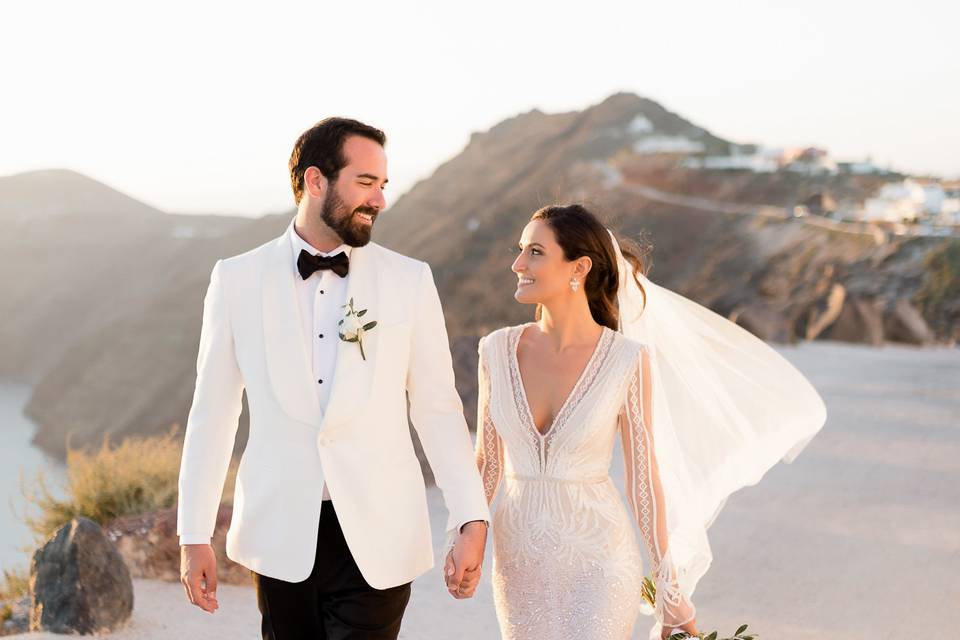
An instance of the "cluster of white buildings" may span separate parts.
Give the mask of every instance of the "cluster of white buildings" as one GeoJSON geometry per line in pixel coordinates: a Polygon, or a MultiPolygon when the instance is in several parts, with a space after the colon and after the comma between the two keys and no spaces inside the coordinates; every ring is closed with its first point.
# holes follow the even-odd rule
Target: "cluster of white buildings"
{"type": "Polygon", "coordinates": [[[853,211],[839,212],[842,216],[860,220],[894,222],[930,222],[936,224],[955,225],[960,223],[960,181],[943,181],[930,179],[908,178],[898,182],[885,183],[874,196],[866,199],[861,207],[856,207],[853,211]]]}
{"type": "Polygon", "coordinates": [[[731,169],[748,170],[759,173],[770,173],[780,171],[790,171],[808,175],[865,174],[882,174],[888,172],[869,160],[854,162],[836,162],[825,149],[814,147],[795,147],[789,148],[746,145],[732,147],[729,155],[689,157],[683,163],[686,167],[700,169],[731,169]]]}
{"type": "MultiPolygon", "coordinates": [[[[951,181],[916,178],[900,179],[900,175],[876,164],[869,158],[862,161],[838,162],[825,149],[817,147],[767,147],[760,145],[731,145],[726,155],[708,155],[703,141],[703,130],[692,130],[686,135],[670,135],[658,132],[650,120],[640,113],[626,126],[626,133],[633,138],[632,151],[638,155],[673,154],[684,156],[682,166],[695,169],[722,170],[744,170],[759,173],[792,172],[813,176],[852,175],[870,175],[889,176],[891,181],[886,183],[874,194],[861,202],[850,201],[837,203],[827,196],[824,201],[816,203],[817,213],[839,220],[847,220],[940,225],[960,225],[960,180],[951,181]]],[[[617,183],[619,176],[604,173],[604,182],[610,186],[617,183]]],[[[797,207],[805,212],[814,210],[805,204],[797,207]]],[[[610,135],[623,132],[610,130],[610,135]]]]}
{"type": "Polygon", "coordinates": [[[960,180],[951,181],[913,177],[885,183],[871,196],[861,201],[847,200],[838,203],[826,193],[817,194],[806,203],[794,208],[794,215],[806,215],[814,213],[842,221],[879,222],[897,224],[917,224],[923,226],[960,226],[960,180]]]}
{"type": "Polygon", "coordinates": [[[747,170],[759,173],[770,173],[780,171],[790,171],[808,175],[865,174],[882,174],[890,172],[869,160],[853,162],[836,162],[825,149],[816,147],[769,147],[751,144],[745,145],[731,144],[727,155],[710,155],[706,153],[706,146],[702,140],[705,131],[693,128],[685,134],[668,134],[660,132],[644,114],[637,114],[626,126],[624,131],[614,128],[603,131],[603,135],[627,135],[633,138],[632,151],[640,155],[663,154],[685,155],[683,166],[698,169],[712,169],[747,170]]]}
{"type": "MultiPolygon", "coordinates": [[[[885,183],[877,193],[861,202],[842,203],[833,212],[823,212],[837,219],[901,223],[926,223],[936,225],[960,225],[960,181],[914,178],[885,183]]],[[[759,146],[733,146],[728,156],[690,156],[684,160],[684,166],[700,169],[736,169],[764,173],[788,171],[809,175],[883,175],[891,173],[869,160],[858,162],[836,162],[826,150],[814,147],[798,148],[771,148],[759,146]]]]}

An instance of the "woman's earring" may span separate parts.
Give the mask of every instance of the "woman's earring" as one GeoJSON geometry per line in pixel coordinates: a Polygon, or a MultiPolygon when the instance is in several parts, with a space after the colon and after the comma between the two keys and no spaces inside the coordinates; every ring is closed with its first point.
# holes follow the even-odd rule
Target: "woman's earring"
{"type": "Polygon", "coordinates": [[[576,278],[571,278],[570,283],[571,290],[575,292],[579,289],[580,283],[576,278]]]}

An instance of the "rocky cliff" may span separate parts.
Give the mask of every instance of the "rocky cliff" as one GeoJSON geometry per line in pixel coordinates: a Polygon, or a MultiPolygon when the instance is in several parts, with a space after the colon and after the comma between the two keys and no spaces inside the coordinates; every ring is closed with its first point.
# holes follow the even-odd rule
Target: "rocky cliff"
{"type": "MultiPolygon", "coordinates": [[[[532,211],[546,203],[583,200],[620,234],[652,241],[650,278],[719,312],[768,340],[831,339],[881,344],[889,340],[919,344],[954,343],[960,334],[960,239],[900,237],[881,229],[851,228],[825,221],[777,215],[816,193],[868,194],[880,178],[813,177],[684,169],[681,152],[650,153],[658,143],[683,139],[713,154],[737,148],[648,99],[620,93],[582,112],[549,114],[531,110],[472,136],[465,149],[403,195],[378,221],[374,236],[381,244],[431,262],[443,300],[468,420],[475,418],[476,337],[498,326],[530,319],[533,309],[514,302],[513,249],[532,211]]],[[[0,374],[37,383],[27,411],[39,425],[37,443],[62,457],[67,436],[73,445],[98,444],[103,436],[164,431],[173,422],[185,424],[194,386],[202,302],[213,261],[239,253],[281,234],[293,211],[254,220],[216,216],[196,217],[165,214],[71,172],[47,172],[42,182],[55,196],[32,200],[23,175],[0,180],[0,253],[4,276],[0,291],[0,374]],[[86,194],[75,211],[67,205],[78,189],[86,194]],[[89,201],[109,202],[100,213],[89,201]],[[56,186],[58,178],[70,182],[70,190],[56,186]]],[[[246,409],[235,449],[245,446],[246,409]]]]}

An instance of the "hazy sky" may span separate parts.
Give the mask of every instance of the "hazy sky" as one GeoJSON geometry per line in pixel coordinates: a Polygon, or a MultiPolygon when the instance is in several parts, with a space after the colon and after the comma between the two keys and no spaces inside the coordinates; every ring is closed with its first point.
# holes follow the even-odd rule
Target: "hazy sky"
{"type": "Polygon", "coordinates": [[[4,2],[0,11],[0,176],[38,168],[65,167],[78,170],[165,210],[261,214],[293,206],[285,165],[293,142],[302,130],[329,114],[356,117],[387,131],[392,200],[466,145],[471,132],[485,130],[505,118],[535,108],[550,112],[582,109],[622,90],[651,98],[723,138],[781,146],[819,145],[841,159],[872,158],[902,170],[960,176],[960,52],[956,49],[957,2],[918,0],[906,3],[824,1],[656,2],[421,2],[269,2],[256,11],[238,3],[194,2],[4,2]]]}

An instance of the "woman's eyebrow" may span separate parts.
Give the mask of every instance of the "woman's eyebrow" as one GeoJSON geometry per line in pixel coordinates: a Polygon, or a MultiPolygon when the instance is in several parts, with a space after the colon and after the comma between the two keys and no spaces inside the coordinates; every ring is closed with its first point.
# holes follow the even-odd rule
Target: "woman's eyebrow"
{"type": "MultiPolygon", "coordinates": [[[[535,245],[544,248],[542,244],[537,242],[532,242],[527,246],[533,246],[535,245]]],[[[522,242],[518,242],[518,245],[521,249],[523,246],[522,242]]]]}

